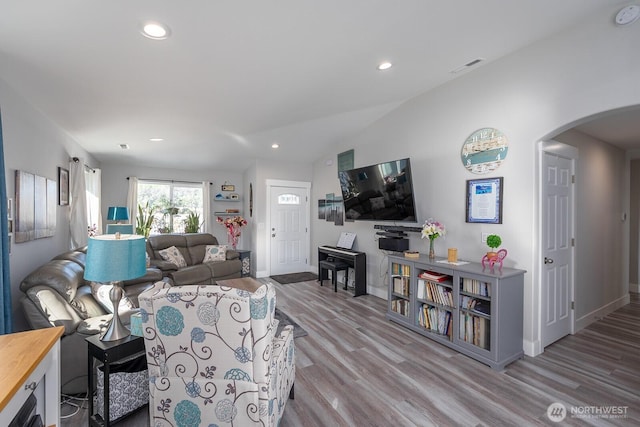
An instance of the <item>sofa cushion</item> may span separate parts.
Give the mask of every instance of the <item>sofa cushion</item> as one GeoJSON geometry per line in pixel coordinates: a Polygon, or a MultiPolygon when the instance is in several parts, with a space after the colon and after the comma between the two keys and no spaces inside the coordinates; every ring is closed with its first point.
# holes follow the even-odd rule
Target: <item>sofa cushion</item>
{"type": "Polygon", "coordinates": [[[73,333],[82,320],[78,314],[66,302],[63,296],[46,286],[34,286],[28,289],[26,293],[28,297],[40,310],[49,320],[52,326],[64,326],[66,335],[73,333]]]}
{"type": "Polygon", "coordinates": [[[202,262],[204,263],[210,261],[225,261],[226,257],[227,245],[207,245],[205,249],[205,253],[204,258],[202,262]]]}
{"type": "Polygon", "coordinates": [[[112,314],[107,314],[101,316],[93,317],[86,319],[79,324],[77,328],[77,332],[87,335],[94,335],[99,333],[107,328],[111,319],[113,318],[112,314]]]}
{"type": "Polygon", "coordinates": [[[161,234],[159,235],[150,236],[147,241],[148,245],[148,251],[151,259],[162,259],[160,251],[174,246],[178,248],[183,256],[188,265],[193,264],[187,249],[187,241],[184,235],[180,234],[161,234]]]}
{"type": "Polygon", "coordinates": [[[99,316],[107,314],[106,310],[96,300],[93,296],[91,286],[85,285],[78,288],[76,296],[72,302],[70,303],[82,319],[86,319],[92,317],[99,316]]]}
{"type": "Polygon", "coordinates": [[[219,243],[217,239],[213,235],[206,233],[194,233],[192,234],[185,234],[186,245],[186,249],[188,252],[192,262],[187,264],[191,265],[200,264],[204,258],[205,254],[206,245],[218,245],[219,243]]]}
{"type": "Polygon", "coordinates": [[[27,293],[28,289],[35,286],[45,285],[55,290],[68,302],[72,301],[75,297],[76,293],[78,287],[84,284],[84,269],[78,264],[73,261],[65,260],[53,260],[41,266],[27,276],[21,283],[20,288],[23,292],[27,293]]]}
{"type": "Polygon", "coordinates": [[[218,279],[228,278],[233,277],[241,277],[242,262],[238,259],[222,261],[216,261],[208,262],[204,264],[211,270],[210,274],[213,278],[218,279]]]}
{"type": "Polygon", "coordinates": [[[159,251],[160,256],[166,261],[168,261],[174,264],[179,268],[182,268],[187,266],[186,260],[176,246],[172,246],[170,247],[159,251]]]}
{"type": "MultiPolygon", "coordinates": [[[[109,283],[103,283],[91,282],[92,295],[96,300],[108,313],[114,313],[114,308],[110,298],[110,292],[114,285],[109,283]]],[[[124,293],[119,303],[119,312],[135,309],[135,306],[124,293]]]]}
{"type": "Polygon", "coordinates": [[[177,271],[170,273],[170,277],[173,281],[175,286],[183,285],[207,283],[211,282],[212,275],[211,270],[206,266],[210,263],[205,264],[199,264],[183,268],[177,271]]]}
{"type": "Polygon", "coordinates": [[[84,268],[86,264],[86,248],[69,251],[61,254],[51,259],[54,260],[68,260],[73,261],[79,265],[84,268]]]}

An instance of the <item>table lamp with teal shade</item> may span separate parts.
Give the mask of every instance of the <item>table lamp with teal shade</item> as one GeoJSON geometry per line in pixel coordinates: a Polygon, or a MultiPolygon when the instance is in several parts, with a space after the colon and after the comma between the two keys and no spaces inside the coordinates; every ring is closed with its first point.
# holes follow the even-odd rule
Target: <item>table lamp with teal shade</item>
{"type": "Polygon", "coordinates": [[[112,221],[128,221],[129,219],[128,208],[119,206],[112,206],[108,208],[107,220],[112,221]]]}
{"type": "Polygon", "coordinates": [[[146,243],[143,236],[133,235],[119,235],[108,234],[89,238],[84,276],[86,280],[102,283],[114,283],[109,295],[114,309],[113,318],[107,330],[101,338],[102,341],[114,341],[130,336],[130,331],[122,324],[118,311],[119,304],[124,292],[120,285],[121,281],[142,277],[146,274],[146,243]]]}

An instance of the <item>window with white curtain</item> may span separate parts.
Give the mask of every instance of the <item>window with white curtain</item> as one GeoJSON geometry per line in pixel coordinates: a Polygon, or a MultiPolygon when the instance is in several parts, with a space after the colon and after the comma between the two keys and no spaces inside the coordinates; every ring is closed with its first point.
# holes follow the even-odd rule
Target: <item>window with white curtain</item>
{"type": "Polygon", "coordinates": [[[95,230],[95,234],[101,234],[102,227],[101,208],[101,202],[100,198],[101,194],[101,171],[98,169],[85,168],[85,181],[86,193],[87,215],[87,221],[89,229],[89,234],[92,235],[91,230],[95,230]]]}
{"type": "Polygon", "coordinates": [[[137,189],[138,196],[137,201],[138,206],[145,207],[149,202],[149,207],[153,209],[153,222],[151,234],[168,233],[182,233],[185,229],[185,221],[190,212],[199,215],[200,221],[204,221],[203,216],[203,189],[201,183],[196,183],[139,179],[137,189]]]}

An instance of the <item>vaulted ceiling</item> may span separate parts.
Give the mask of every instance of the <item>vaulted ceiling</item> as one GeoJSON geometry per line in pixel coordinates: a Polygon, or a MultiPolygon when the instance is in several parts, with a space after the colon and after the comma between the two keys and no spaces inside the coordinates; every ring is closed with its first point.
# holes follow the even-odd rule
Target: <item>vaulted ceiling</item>
{"type": "Polygon", "coordinates": [[[68,133],[101,162],[129,162],[148,166],[196,169],[244,170],[253,158],[312,161],[320,157],[331,146],[358,132],[404,101],[473,70],[474,66],[455,74],[450,71],[481,57],[478,67],[571,26],[594,13],[607,14],[628,2],[621,0],[450,0],[270,0],[264,1],[80,0],[4,0],[0,5],[0,78],[68,133]],[[140,32],[143,21],[158,21],[170,27],[171,37],[161,41],[144,38],[140,32]],[[384,73],[375,68],[386,59],[395,65],[384,73]]]}

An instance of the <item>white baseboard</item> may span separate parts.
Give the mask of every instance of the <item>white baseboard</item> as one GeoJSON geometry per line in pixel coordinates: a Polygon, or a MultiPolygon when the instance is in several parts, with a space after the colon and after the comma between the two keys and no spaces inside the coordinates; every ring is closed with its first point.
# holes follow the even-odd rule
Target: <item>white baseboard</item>
{"type": "Polygon", "coordinates": [[[256,274],[256,278],[262,278],[269,277],[269,275],[267,271],[257,271],[256,274]]]}
{"type": "Polygon", "coordinates": [[[629,283],[629,291],[632,292],[636,293],[640,293],[640,284],[629,283]]]}
{"type": "Polygon", "coordinates": [[[576,332],[586,327],[592,323],[602,318],[620,308],[630,303],[630,297],[628,293],[626,295],[615,300],[608,304],[585,315],[581,317],[575,321],[575,332],[576,332]]]}
{"type": "Polygon", "coordinates": [[[542,353],[543,353],[543,349],[541,345],[541,341],[539,340],[532,341],[528,340],[523,340],[523,350],[526,356],[534,357],[542,353]]]}
{"type": "Polygon", "coordinates": [[[375,296],[382,299],[387,300],[388,298],[388,292],[387,288],[383,288],[377,287],[368,286],[367,291],[368,294],[375,296]]]}

